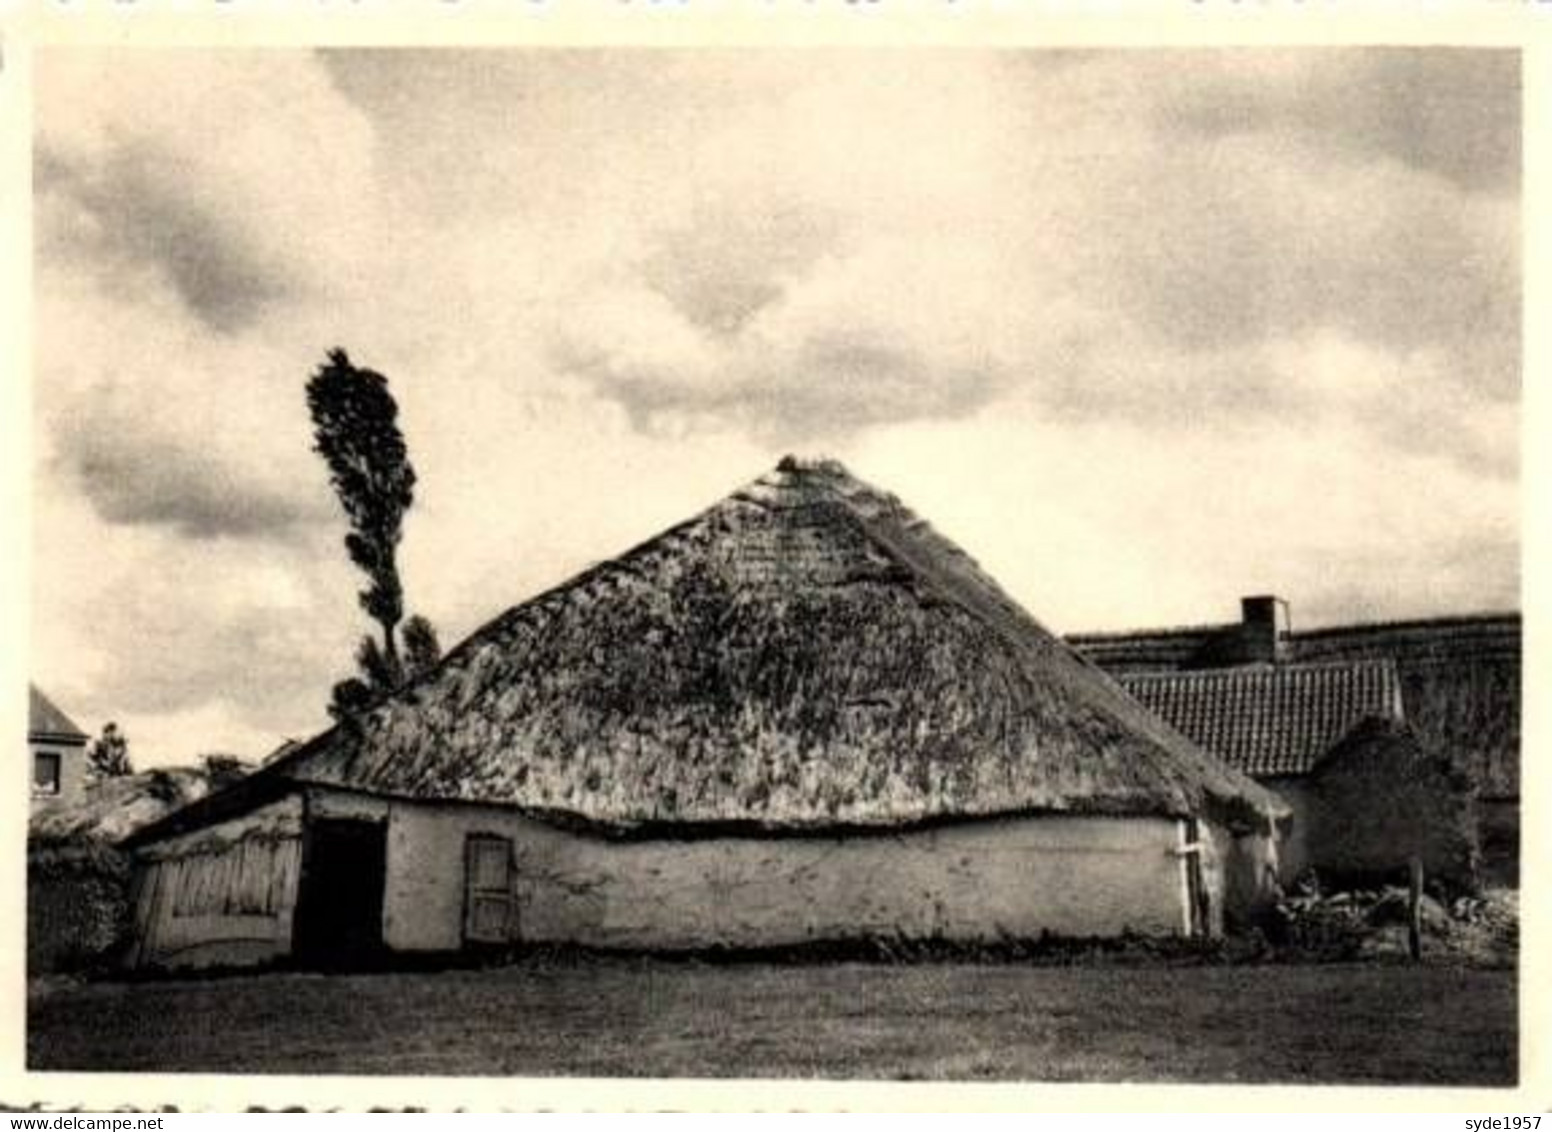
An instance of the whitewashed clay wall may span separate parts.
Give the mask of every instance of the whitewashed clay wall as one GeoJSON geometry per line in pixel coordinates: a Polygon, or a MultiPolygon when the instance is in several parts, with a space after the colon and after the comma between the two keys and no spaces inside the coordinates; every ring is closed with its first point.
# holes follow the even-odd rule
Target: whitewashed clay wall
{"type": "MultiPolygon", "coordinates": [[[[1178,935],[1187,931],[1186,824],[1171,818],[1046,815],[973,821],[891,834],[615,841],[567,832],[500,808],[403,802],[316,789],[306,803],[309,815],[386,821],[388,830],[383,932],[388,947],[403,952],[454,951],[464,946],[466,840],[471,834],[498,836],[511,842],[513,897],[509,939],[628,948],[763,946],[871,936],[988,940],[1061,936],[1178,935]]],[[[144,848],[136,916],[139,942],[130,964],[176,967],[253,964],[290,954],[301,852],[302,803],[294,796],[230,821],[144,848]]],[[[1199,850],[1213,933],[1222,930],[1225,909],[1256,897],[1256,878],[1274,856],[1265,837],[1235,837],[1204,822],[1199,850]]]]}
{"type": "Polygon", "coordinates": [[[301,849],[301,798],[289,797],[216,825],[156,843],[140,849],[135,908],[135,943],[128,958],[130,966],[198,967],[254,964],[290,953],[301,849]]]}
{"type": "Polygon", "coordinates": [[[1292,817],[1287,836],[1279,846],[1279,873],[1283,884],[1288,887],[1313,864],[1316,847],[1310,843],[1310,833],[1314,818],[1315,802],[1303,778],[1286,777],[1273,779],[1263,783],[1276,792],[1292,809],[1292,817]]]}
{"type": "MultiPolygon", "coordinates": [[[[725,838],[689,841],[607,841],[571,834],[497,808],[395,804],[390,808],[385,929],[388,946],[404,951],[457,949],[463,940],[465,840],[474,833],[510,839],[516,876],[512,937],[528,942],[565,941],[608,947],[675,948],[770,945],[871,935],[895,935],[980,940],[1041,935],[1108,936],[1125,930],[1168,936],[1185,931],[1186,887],[1181,856],[1182,824],[1172,819],[1047,816],[968,822],[896,834],[837,837],[725,838]]],[[[1214,907],[1222,908],[1222,870],[1209,862],[1214,907]]]]}
{"type": "Polygon", "coordinates": [[[1213,893],[1212,928],[1214,933],[1245,926],[1255,914],[1263,910],[1276,899],[1279,889],[1281,845],[1277,838],[1259,833],[1235,835],[1216,825],[1204,824],[1207,868],[1213,876],[1208,889],[1213,893]]]}

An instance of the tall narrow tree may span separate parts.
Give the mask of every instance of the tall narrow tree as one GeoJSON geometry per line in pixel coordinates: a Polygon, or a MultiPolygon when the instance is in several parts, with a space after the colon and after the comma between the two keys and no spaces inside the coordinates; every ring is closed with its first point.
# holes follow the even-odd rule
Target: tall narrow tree
{"type": "Polygon", "coordinates": [[[397,420],[398,408],[383,374],[354,366],[343,349],[333,349],[326,364],[307,382],[307,400],[314,425],[315,449],[328,464],[331,482],[353,528],[344,540],[351,561],[366,574],[369,584],[358,594],[362,608],[381,627],[381,644],[369,637],[359,651],[358,662],[377,692],[390,690],[403,679],[396,630],[404,615],[403,591],[395,559],[405,511],[411,506],[416,479],[397,420]]]}

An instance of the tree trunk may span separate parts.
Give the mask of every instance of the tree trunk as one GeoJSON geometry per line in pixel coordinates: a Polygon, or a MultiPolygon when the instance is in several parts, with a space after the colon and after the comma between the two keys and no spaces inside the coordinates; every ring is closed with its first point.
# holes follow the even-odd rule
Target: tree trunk
{"type": "Polygon", "coordinates": [[[395,688],[403,683],[404,675],[399,657],[395,631],[396,623],[391,621],[383,621],[384,641],[384,657],[395,688]]]}
{"type": "Polygon", "coordinates": [[[1421,960],[1422,936],[1421,900],[1423,892],[1423,863],[1420,856],[1414,854],[1409,861],[1408,928],[1408,938],[1410,955],[1413,961],[1421,960]]]}

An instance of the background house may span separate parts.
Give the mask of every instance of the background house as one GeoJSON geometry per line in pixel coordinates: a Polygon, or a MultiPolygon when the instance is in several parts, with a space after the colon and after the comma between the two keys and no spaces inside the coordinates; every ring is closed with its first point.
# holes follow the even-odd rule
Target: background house
{"type": "Polygon", "coordinates": [[[141,867],[132,964],[165,966],[248,963],[289,955],[314,963],[358,963],[381,951],[435,952],[536,941],[632,948],[756,947],[875,936],[985,940],[1061,935],[1211,934],[1267,897],[1282,802],[1161,723],[1016,605],[969,558],[889,496],[856,480],[836,463],[792,460],[682,525],[496,618],[385,703],[268,764],[234,787],[180,810],[132,839],[141,867]]]}
{"type": "Polygon", "coordinates": [[[1286,874],[1320,861],[1313,840],[1311,773],[1336,744],[1366,719],[1405,720],[1426,755],[1442,757],[1475,794],[1474,811],[1487,879],[1518,883],[1521,660],[1521,617],[1515,613],[1466,616],[1292,630],[1286,602],[1272,596],[1243,598],[1240,622],[1187,627],[1073,635],[1067,640],[1160,715],[1232,765],[1274,787],[1294,806],[1296,817],[1284,860],[1286,874]]]}
{"type": "Polygon", "coordinates": [[[29,685],[28,743],[31,804],[33,811],[52,803],[72,805],[80,802],[84,795],[86,780],[86,751],[88,736],[36,686],[29,685]]]}

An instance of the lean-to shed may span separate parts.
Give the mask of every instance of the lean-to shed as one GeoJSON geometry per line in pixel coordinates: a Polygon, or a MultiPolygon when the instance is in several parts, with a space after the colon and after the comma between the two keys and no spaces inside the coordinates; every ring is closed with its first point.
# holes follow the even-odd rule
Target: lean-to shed
{"type": "Polygon", "coordinates": [[[321,735],[226,791],[171,817],[135,840],[141,865],[135,964],[245,963],[290,954],[303,961],[349,961],[385,950],[423,953],[554,940],[623,948],[753,947],[883,935],[979,940],[1010,937],[1212,933],[1265,895],[1283,806],[1273,795],[1175,732],[1021,609],[964,554],[887,494],[858,481],[836,462],[785,460],[772,472],[683,524],[497,617],[456,647],[437,668],[354,722],[321,735]]]}

